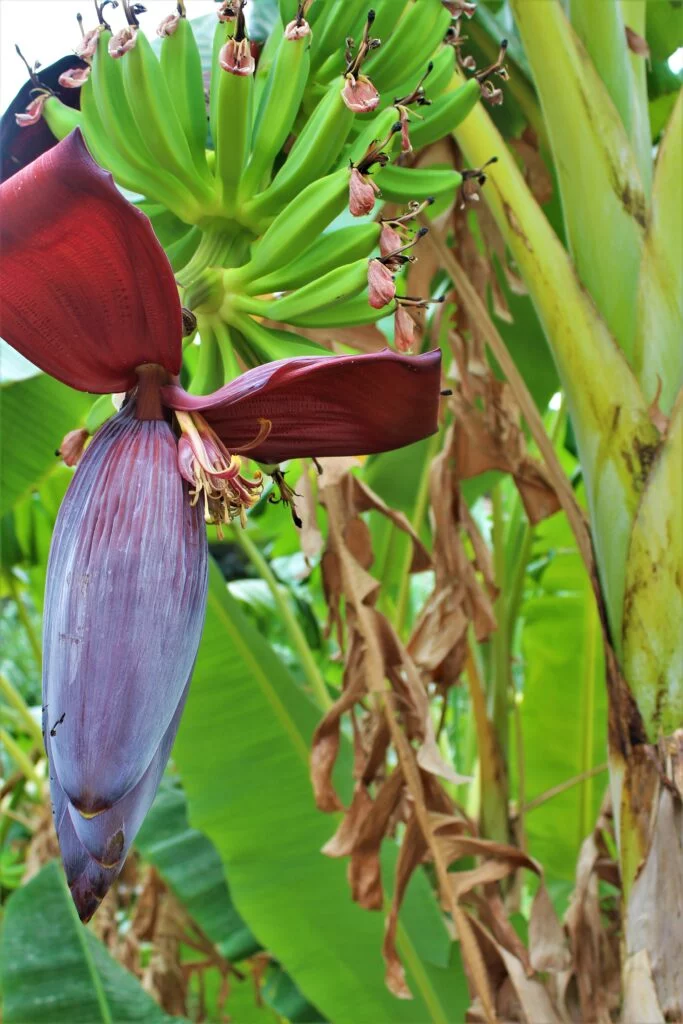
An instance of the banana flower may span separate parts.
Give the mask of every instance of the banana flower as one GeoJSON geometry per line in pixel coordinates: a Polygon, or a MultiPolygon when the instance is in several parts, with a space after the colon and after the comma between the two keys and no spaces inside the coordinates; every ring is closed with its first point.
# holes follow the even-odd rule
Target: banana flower
{"type": "Polygon", "coordinates": [[[241,453],[267,464],[296,457],[373,453],[401,447],[433,433],[437,426],[440,379],[439,352],[408,358],[389,351],[366,355],[293,358],[256,367],[209,396],[189,395],[180,388],[182,313],[173,272],[147,218],[119,194],[110,175],[93,162],[78,130],[0,186],[0,334],[43,371],[77,390],[98,393],[126,392],[124,406],[95,435],[80,461],[57,517],[47,571],[43,645],[44,729],[55,823],[68,884],[81,919],[88,921],[116,877],[159,785],[179,724],[203,628],[207,593],[207,521],[220,523],[244,517],[261,493],[260,472],[249,479],[242,468],[241,453]]]}

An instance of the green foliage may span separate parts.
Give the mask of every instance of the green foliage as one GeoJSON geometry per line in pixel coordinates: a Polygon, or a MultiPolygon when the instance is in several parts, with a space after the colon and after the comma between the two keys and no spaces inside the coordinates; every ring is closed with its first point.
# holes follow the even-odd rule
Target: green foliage
{"type": "Polygon", "coordinates": [[[7,903],[2,932],[0,966],[3,995],[3,1020],[8,1024],[132,1024],[169,1024],[175,1019],[164,1013],[128,972],[111,958],[99,941],[80,924],[58,865],[52,863],[46,867],[29,883],[16,891],[7,903]]]}
{"type": "Polygon", "coordinates": [[[297,687],[280,661],[240,612],[215,567],[211,573],[207,620],[189,699],[174,752],[187,795],[191,823],[209,836],[223,860],[236,906],[261,942],[279,959],[305,995],[336,1022],[357,1021],[358,1007],[373,1021],[395,1022],[429,1018],[430,1007],[441,1008],[434,1020],[460,1020],[452,1008],[465,1005],[461,978],[447,967],[449,942],[425,879],[417,875],[408,896],[401,945],[416,998],[411,1004],[399,1003],[384,989],[381,949],[382,921],[349,902],[344,863],[321,856],[320,850],[331,834],[331,822],[315,812],[308,776],[308,746],[320,713],[297,687]],[[207,779],[204,751],[212,750],[212,772],[207,779]]]}

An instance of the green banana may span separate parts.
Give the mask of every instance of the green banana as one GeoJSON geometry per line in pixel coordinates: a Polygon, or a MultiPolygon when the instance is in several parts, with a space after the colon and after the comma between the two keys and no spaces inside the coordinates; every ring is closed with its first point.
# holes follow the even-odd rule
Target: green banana
{"type": "Polygon", "coordinates": [[[212,195],[212,182],[205,161],[203,171],[194,168],[189,145],[169,92],[164,74],[153,50],[144,34],[138,30],[134,47],[122,57],[124,90],[135,121],[155,161],[168,170],[199,201],[211,205],[212,195]]]}
{"type": "MultiPolygon", "coordinates": [[[[220,191],[223,215],[232,216],[238,205],[238,189],[247,162],[252,116],[254,73],[240,74],[223,68],[217,60],[212,81],[212,88],[218,87],[215,111],[215,121],[211,123],[216,153],[216,174],[220,191]]],[[[249,46],[242,32],[236,46],[249,46]]]]}
{"type": "Polygon", "coordinates": [[[385,307],[378,309],[371,307],[366,294],[361,294],[336,304],[298,316],[296,326],[303,328],[341,328],[359,326],[364,324],[373,323],[390,315],[393,311],[393,307],[385,307]]]}
{"type": "Polygon", "coordinates": [[[311,36],[310,31],[301,38],[290,38],[283,34],[257,113],[251,141],[251,157],[240,183],[240,195],[247,197],[261,189],[265,182],[269,181],[273,163],[291,131],[302,99],[308,76],[310,61],[309,49],[311,36]]]}
{"type": "Polygon", "coordinates": [[[116,410],[112,400],[112,395],[108,394],[102,394],[93,403],[87,413],[84,422],[84,427],[91,436],[109,419],[115,414],[116,410]]]}
{"type": "Polygon", "coordinates": [[[449,134],[463,121],[477,103],[481,95],[481,89],[477,80],[473,78],[452,91],[435,99],[431,106],[419,108],[424,119],[411,121],[410,138],[414,149],[419,150],[449,134]]]}
{"type": "Polygon", "coordinates": [[[370,55],[367,62],[367,73],[381,93],[400,77],[409,79],[427,64],[429,58],[443,38],[450,23],[450,14],[439,0],[421,0],[406,10],[388,41],[370,55]]]}
{"type": "Polygon", "coordinates": [[[207,121],[201,58],[192,28],[186,17],[180,17],[174,32],[162,39],[160,62],[162,71],[177,114],[185,135],[196,168],[202,176],[206,176],[207,169],[205,150],[207,134],[207,121]]]}
{"type": "Polygon", "coordinates": [[[219,57],[220,51],[227,41],[234,33],[236,25],[234,20],[229,22],[217,21],[214,33],[212,47],[211,78],[211,86],[209,92],[209,114],[211,139],[215,150],[217,131],[217,118],[218,80],[220,72],[219,57]]]}
{"type": "Polygon", "coordinates": [[[59,140],[64,139],[74,128],[82,126],[82,115],[80,111],[72,108],[63,103],[55,96],[48,96],[44,105],[42,115],[53,135],[59,140]]]}
{"type": "MultiPolygon", "coordinates": [[[[315,78],[315,71],[331,57],[339,59],[338,73],[343,70],[344,50],[344,40],[353,33],[352,31],[361,16],[366,17],[370,0],[333,0],[325,5],[320,5],[320,12],[312,44],[311,61],[311,73],[315,78]]],[[[319,5],[314,4],[312,11],[319,5]]],[[[399,0],[395,0],[397,7],[399,0]]]]}
{"type": "Polygon", "coordinates": [[[108,154],[104,164],[123,186],[159,202],[173,211],[184,221],[190,223],[200,215],[197,205],[175,178],[154,160],[139,130],[125,95],[121,62],[109,56],[108,47],[111,34],[107,31],[100,34],[90,77],[81,89],[81,107],[86,138],[97,160],[101,161],[95,150],[101,155],[108,154]]]}
{"type": "Polygon", "coordinates": [[[333,354],[314,342],[303,339],[294,334],[263,325],[250,316],[236,312],[231,315],[229,324],[231,336],[235,342],[241,359],[250,366],[259,365],[259,363],[300,356],[324,356],[333,354]]]}
{"type": "Polygon", "coordinates": [[[422,200],[451,191],[455,192],[462,184],[462,176],[456,171],[445,169],[430,169],[399,167],[388,165],[375,172],[374,179],[381,192],[381,198],[385,201],[404,203],[414,200],[422,200]]]}
{"type": "Polygon", "coordinates": [[[135,193],[141,193],[174,210],[172,195],[165,191],[163,185],[139,162],[135,165],[128,160],[117,144],[117,136],[104,125],[95,96],[93,81],[95,69],[81,88],[80,98],[82,119],[82,128],[87,145],[96,161],[111,172],[119,185],[135,193]]]}
{"type": "Polygon", "coordinates": [[[290,263],[267,275],[252,278],[250,262],[238,268],[225,284],[236,286],[247,295],[259,295],[298,288],[312,280],[320,277],[336,267],[368,256],[378,243],[381,230],[381,224],[371,223],[354,225],[324,234],[304,253],[299,255],[290,263]]]}
{"type": "MultiPolygon", "coordinates": [[[[452,48],[439,43],[432,57],[418,70],[417,74],[406,79],[402,79],[393,85],[390,93],[385,93],[379,105],[382,109],[387,103],[391,103],[414,91],[417,80],[423,77],[430,63],[433,69],[424,80],[424,91],[428,100],[433,102],[436,98],[449,89],[453,81],[454,75],[454,57],[452,48]]],[[[428,104],[420,108],[421,113],[430,109],[428,104]]]]}
{"type": "MultiPolygon", "coordinates": [[[[392,128],[399,120],[399,112],[392,106],[380,112],[370,121],[365,123],[354,141],[344,154],[344,163],[350,162],[355,164],[361,161],[367,151],[372,144],[386,139],[392,128]]],[[[392,149],[391,142],[385,149],[392,149]]]]}
{"type": "Polygon", "coordinates": [[[241,295],[229,297],[231,308],[237,308],[269,319],[296,325],[299,317],[324,307],[331,306],[355,296],[367,286],[368,272],[368,261],[366,257],[345,266],[337,267],[321,277],[289,293],[283,297],[270,300],[260,300],[241,295]]]}
{"type": "Polygon", "coordinates": [[[348,200],[349,170],[344,167],[310,184],[275,217],[261,238],[254,245],[251,260],[253,273],[262,276],[285,264],[291,252],[305,252],[310,248],[318,236],[342,211],[348,200]]]}
{"type": "Polygon", "coordinates": [[[285,162],[268,188],[247,204],[248,211],[256,218],[271,215],[296,196],[310,183],[328,172],[334,164],[346,142],[355,116],[345,105],[341,96],[343,80],[335,79],[315,108],[293,146],[285,162]]]}

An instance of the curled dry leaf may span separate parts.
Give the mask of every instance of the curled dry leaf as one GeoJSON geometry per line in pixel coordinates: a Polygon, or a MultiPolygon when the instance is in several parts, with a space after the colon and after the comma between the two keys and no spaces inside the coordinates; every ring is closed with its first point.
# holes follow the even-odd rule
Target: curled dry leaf
{"type": "Polygon", "coordinates": [[[474,380],[470,374],[468,381],[462,381],[452,399],[456,417],[453,441],[453,453],[461,479],[468,479],[492,469],[510,473],[513,477],[531,524],[536,524],[560,509],[560,502],[544,467],[528,454],[524,435],[519,423],[520,413],[508,383],[496,380],[490,372],[474,380]]]}

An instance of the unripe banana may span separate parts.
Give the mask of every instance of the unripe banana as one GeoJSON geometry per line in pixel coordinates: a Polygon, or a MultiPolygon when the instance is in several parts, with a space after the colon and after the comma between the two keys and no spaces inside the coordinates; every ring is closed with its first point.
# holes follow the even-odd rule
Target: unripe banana
{"type": "Polygon", "coordinates": [[[248,212],[256,218],[271,216],[286,203],[295,197],[309,184],[327,173],[335,163],[345,144],[353,123],[354,115],[346,106],[341,97],[343,79],[335,79],[315,108],[293,146],[285,162],[274,178],[270,186],[247,205],[248,212]]]}
{"type": "Polygon", "coordinates": [[[377,171],[374,179],[381,192],[382,200],[405,204],[413,200],[422,200],[451,191],[455,193],[462,183],[462,177],[457,171],[446,169],[430,169],[401,167],[388,165],[377,171]]]}
{"type": "Polygon", "coordinates": [[[257,113],[251,141],[251,156],[240,185],[240,193],[245,198],[258,191],[268,182],[274,160],[291,132],[302,99],[308,76],[310,57],[309,53],[311,36],[307,23],[303,21],[300,29],[293,29],[293,38],[288,38],[288,29],[282,37],[257,113]]]}
{"type": "Polygon", "coordinates": [[[349,170],[345,167],[311,183],[277,215],[253,249],[251,260],[253,273],[262,276],[287,263],[289,255],[293,252],[303,253],[309,249],[319,235],[343,210],[348,198],[349,170]]]}
{"type": "Polygon", "coordinates": [[[254,65],[248,42],[241,27],[228,41],[219,53],[213,69],[212,88],[217,90],[215,117],[212,126],[216,156],[216,174],[220,192],[223,214],[229,216],[234,214],[238,205],[238,187],[247,162],[252,119],[254,76],[254,65]]]}
{"type": "Polygon", "coordinates": [[[165,191],[163,185],[142,165],[136,166],[130,163],[117,145],[117,137],[105,126],[95,99],[93,87],[93,73],[81,89],[80,97],[82,120],[82,128],[87,146],[97,162],[111,172],[119,185],[133,192],[141,193],[174,210],[172,194],[165,191]]]}
{"type": "Polygon", "coordinates": [[[265,326],[246,314],[235,312],[231,315],[229,327],[231,336],[241,358],[248,367],[271,361],[298,356],[318,356],[332,354],[315,343],[298,337],[291,333],[265,326]]]}
{"type": "Polygon", "coordinates": [[[201,58],[192,28],[186,17],[180,17],[174,32],[162,39],[160,62],[167,86],[197,169],[202,176],[206,176],[207,169],[205,151],[208,125],[207,121],[201,58]]]}
{"type": "Polygon", "coordinates": [[[90,76],[81,89],[81,106],[86,140],[99,163],[107,153],[104,163],[122,186],[141,193],[173,210],[183,220],[190,224],[200,216],[200,210],[196,202],[166,168],[155,161],[142,136],[126,98],[121,61],[109,56],[108,47],[112,34],[107,31],[100,34],[90,76]]]}
{"type": "Polygon", "coordinates": [[[297,317],[297,326],[304,328],[341,328],[357,326],[376,322],[390,315],[393,311],[391,307],[385,307],[377,309],[370,306],[367,294],[363,293],[340,303],[304,314],[297,317]]]}
{"type": "Polygon", "coordinates": [[[411,122],[410,137],[414,149],[421,149],[452,132],[468,115],[481,97],[481,88],[476,79],[471,79],[451,92],[441,96],[434,100],[431,106],[421,108],[424,120],[411,122]]]}
{"type": "Polygon", "coordinates": [[[348,265],[337,267],[318,279],[277,299],[267,300],[254,299],[244,296],[234,296],[229,300],[237,308],[262,317],[295,325],[299,322],[298,318],[319,309],[337,304],[355,296],[367,286],[368,274],[368,259],[362,259],[348,265]]]}
{"type": "Polygon", "coordinates": [[[81,111],[68,106],[60,101],[56,96],[48,96],[43,107],[42,115],[53,135],[59,140],[63,139],[75,128],[80,126],[82,121],[81,111]]]}
{"type": "Polygon", "coordinates": [[[202,170],[195,169],[190,148],[169,92],[164,73],[145,35],[138,30],[134,47],[122,57],[124,90],[135,121],[154,159],[163,167],[168,169],[197,199],[210,205],[212,198],[212,183],[205,161],[202,170]]]}
{"type": "MultiPolygon", "coordinates": [[[[318,6],[320,11],[312,44],[311,61],[311,73],[315,78],[315,71],[331,57],[338,56],[339,62],[337,72],[342,73],[344,64],[344,40],[353,33],[354,27],[361,18],[365,19],[369,7],[376,6],[369,0],[329,0],[326,4],[318,6]]],[[[319,5],[313,4],[312,11],[319,5]]],[[[397,5],[400,0],[393,0],[397,5]]]]}
{"type": "Polygon", "coordinates": [[[298,256],[290,263],[267,275],[252,279],[251,264],[247,263],[233,272],[229,271],[226,287],[238,286],[245,294],[259,295],[298,288],[337,267],[368,256],[378,243],[382,225],[374,223],[354,225],[324,234],[304,253],[298,256]]]}
{"type": "Polygon", "coordinates": [[[380,92],[390,88],[392,83],[405,78],[409,79],[428,63],[429,58],[443,38],[450,23],[450,14],[439,0],[420,0],[407,9],[388,41],[368,58],[366,71],[380,92]]]}

